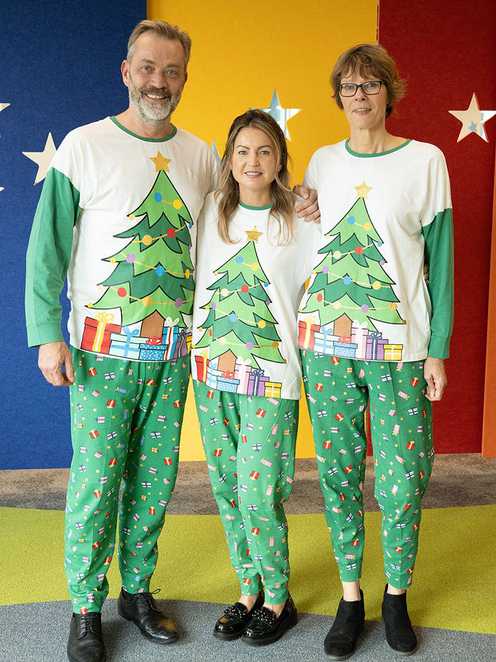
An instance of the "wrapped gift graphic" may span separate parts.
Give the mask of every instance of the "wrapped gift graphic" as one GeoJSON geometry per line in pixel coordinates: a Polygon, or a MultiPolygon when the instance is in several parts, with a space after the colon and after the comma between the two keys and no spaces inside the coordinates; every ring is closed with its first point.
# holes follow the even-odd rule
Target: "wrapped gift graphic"
{"type": "Polygon", "coordinates": [[[161,361],[165,359],[166,355],[167,346],[164,344],[157,345],[152,343],[147,342],[139,344],[139,359],[146,361],[161,361]]]}
{"type": "Polygon", "coordinates": [[[259,369],[253,369],[249,376],[247,394],[249,395],[264,396],[265,384],[269,380],[269,376],[264,376],[264,371],[259,369]]]}
{"type": "Polygon", "coordinates": [[[134,360],[139,358],[140,350],[140,344],[145,343],[147,339],[139,336],[139,330],[128,327],[122,327],[122,333],[112,333],[111,337],[111,341],[109,354],[134,360]]]}
{"type": "Polygon", "coordinates": [[[195,362],[196,372],[196,377],[198,381],[205,382],[207,373],[208,361],[206,355],[195,354],[194,358],[195,362]]]}
{"type": "Polygon", "coordinates": [[[369,331],[368,335],[366,339],[366,349],[365,360],[377,360],[377,353],[378,341],[382,336],[381,332],[373,331],[369,331]]]}
{"type": "Polygon", "coordinates": [[[220,390],[236,393],[239,385],[239,380],[227,378],[223,376],[219,376],[217,379],[217,388],[220,390]]]}
{"type": "Polygon", "coordinates": [[[242,360],[238,358],[235,365],[235,376],[239,381],[239,386],[238,393],[246,394],[248,390],[249,377],[252,370],[252,367],[248,361],[246,363],[242,360]]]}
{"type": "Polygon", "coordinates": [[[367,352],[367,340],[369,331],[367,325],[368,324],[361,324],[353,321],[352,328],[352,333],[351,338],[352,342],[357,344],[356,358],[361,359],[365,359],[367,352]]]}
{"type": "MultiPolygon", "coordinates": [[[[192,338],[190,332],[189,334],[182,328],[178,333],[176,337],[175,344],[172,352],[169,351],[169,347],[167,350],[166,358],[177,359],[187,355],[188,353],[188,343],[187,339],[188,335],[192,338]]],[[[191,339],[190,342],[191,345],[191,339]]]]}
{"type": "Polygon", "coordinates": [[[383,360],[388,361],[402,361],[402,351],[403,345],[399,344],[384,344],[384,349],[383,360]]]}
{"type": "Polygon", "coordinates": [[[276,382],[267,381],[265,384],[265,389],[264,396],[268,398],[270,397],[277,398],[281,398],[281,393],[282,383],[276,382]]]}
{"type": "Polygon", "coordinates": [[[334,347],[335,343],[340,341],[339,337],[333,334],[333,325],[325,327],[321,327],[320,331],[316,331],[314,335],[314,351],[324,354],[330,355],[334,354],[334,347]]]}
{"type": "Polygon", "coordinates": [[[83,337],[81,343],[81,349],[89,351],[98,352],[105,354],[109,354],[110,344],[110,339],[111,333],[120,333],[122,326],[111,323],[114,318],[114,314],[102,312],[97,314],[96,318],[86,317],[84,323],[83,337]]]}
{"type": "Polygon", "coordinates": [[[355,358],[357,349],[357,343],[334,343],[334,355],[347,358],[355,358]]]}
{"type": "Polygon", "coordinates": [[[304,320],[298,322],[298,343],[301,348],[308,349],[314,349],[315,337],[315,333],[320,330],[320,326],[317,324],[312,324],[310,320],[304,320]]]}

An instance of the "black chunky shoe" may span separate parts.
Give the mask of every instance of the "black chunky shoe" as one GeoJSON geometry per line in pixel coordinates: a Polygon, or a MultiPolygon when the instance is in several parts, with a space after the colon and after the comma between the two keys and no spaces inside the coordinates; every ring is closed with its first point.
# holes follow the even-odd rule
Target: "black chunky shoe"
{"type": "Polygon", "coordinates": [[[68,659],[72,662],[104,662],[106,655],[103,641],[101,623],[101,613],[92,613],[81,614],[73,613],[70,625],[70,631],[67,649],[68,659]]]}
{"type": "Polygon", "coordinates": [[[247,607],[238,601],[225,609],[223,614],[216,622],[213,633],[215,637],[223,640],[230,641],[239,638],[243,633],[251,620],[253,612],[262,607],[264,602],[264,598],[263,594],[259,594],[252,610],[248,611],[247,607]]]}
{"type": "Polygon", "coordinates": [[[158,607],[151,593],[146,592],[131,594],[122,589],[118,601],[118,612],[123,618],[136,624],[144,636],[154,642],[160,644],[167,644],[175,642],[178,638],[178,633],[174,620],[162,613],[158,607]]]}
{"type": "Polygon", "coordinates": [[[251,620],[244,633],[242,641],[250,645],[259,646],[270,644],[278,640],[283,634],[297,623],[297,611],[291,596],[289,596],[279,617],[271,610],[265,607],[253,611],[251,620]]]}
{"type": "Polygon", "coordinates": [[[346,601],[341,598],[333,624],[326,637],[324,643],[324,647],[325,653],[333,659],[338,660],[344,660],[351,656],[355,650],[358,639],[364,628],[365,619],[364,600],[362,591],[360,589],[361,600],[357,601],[346,601]]]}
{"type": "Polygon", "coordinates": [[[412,628],[407,609],[406,598],[406,593],[399,595],[392,595],[387,592],[387,587],[386,585],[382,606],[382,614],[385,626],[386,640],[390,647],[398,653],[404,655],[410,655],[415,652],[417,645],[417,638],[412,628]]]}

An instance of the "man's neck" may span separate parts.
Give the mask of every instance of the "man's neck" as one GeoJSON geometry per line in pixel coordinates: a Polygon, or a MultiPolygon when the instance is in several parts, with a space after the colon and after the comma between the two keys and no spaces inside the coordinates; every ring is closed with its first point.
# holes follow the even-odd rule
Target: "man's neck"
{"type": "Polygon", "coordinates": [[[135,112],[133,108],[129,108],[115,117],[117,121],[130,131],[144,138],[151,138],[155,139],[168,137],[173,132],[173,127],[170,120],[170,117],[163,120],[153,121],[147,121],[142,118],[135,112]]]}

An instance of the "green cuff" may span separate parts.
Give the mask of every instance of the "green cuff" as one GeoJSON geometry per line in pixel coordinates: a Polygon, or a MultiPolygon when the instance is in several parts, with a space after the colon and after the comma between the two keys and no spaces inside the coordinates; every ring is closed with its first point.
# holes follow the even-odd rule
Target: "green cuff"
{"type": "Polygon", "coordinates": [[[31,347],[64,340],[60,327],[60,321],[55,322],[47,322],[40,325],[27,325],[28,346],[31,347]]]}
{"type": "Polygon", "coordinates": [[[449,357],[449,353],[450,337],[444,337],[440,336],[432,335],[429,343],[428,356],[434,358],[444,359],[449,357]]]}

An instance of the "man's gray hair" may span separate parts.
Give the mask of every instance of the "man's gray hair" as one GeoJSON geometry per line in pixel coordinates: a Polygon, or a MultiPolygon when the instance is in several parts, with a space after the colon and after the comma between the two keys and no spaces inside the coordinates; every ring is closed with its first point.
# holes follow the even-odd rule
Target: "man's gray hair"
{"type": "Polygon", "coordinates": [[[176,40],[180,42],[183,48],[185,56],[185,64],[187,65],[190,57],[191,47],[191,39],[187,33],[183,31],[178,27],[161,20],[144,20],[136,25],[131,34],[128,41],[127,58],[129,61],[132,57],[136,40],[143,34],[147,32],[152,32],[167,39],[176,40]]]}

